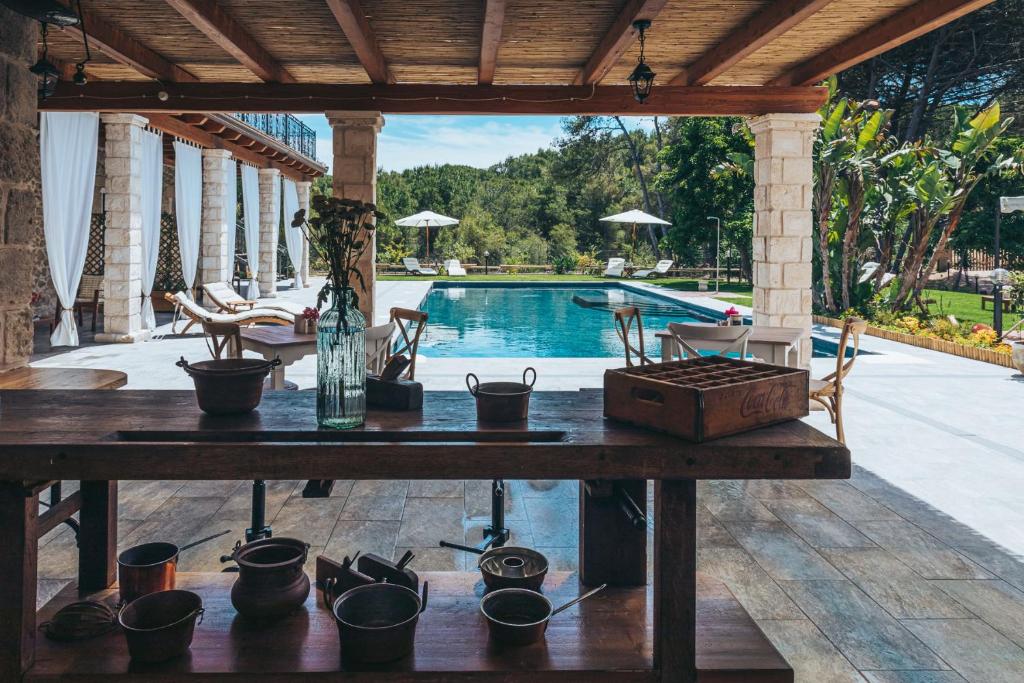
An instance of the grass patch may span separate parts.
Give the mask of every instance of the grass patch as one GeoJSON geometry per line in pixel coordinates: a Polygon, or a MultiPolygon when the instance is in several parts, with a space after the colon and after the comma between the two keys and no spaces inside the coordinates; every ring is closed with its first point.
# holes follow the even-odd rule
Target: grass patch
{"type": "MultiPolygon", "coordinates": [[[[931,315],[944,317],[952,314],[961,322],[968,322],[972,324],[981,323],[988,325],[993,325],[993,312],[991,303],[986,303],[986,310],[981,310],[981,295],[969,292],[952,291],[931,289],[924,289],[924,298],[935,300],[936,303],[929,305],[929,311],[931,315]]],[[[1020,313],[1004,311],[1003,316],[1003,330],[1007,329],[1018,321],[1022,317],[1020,313]]]]}

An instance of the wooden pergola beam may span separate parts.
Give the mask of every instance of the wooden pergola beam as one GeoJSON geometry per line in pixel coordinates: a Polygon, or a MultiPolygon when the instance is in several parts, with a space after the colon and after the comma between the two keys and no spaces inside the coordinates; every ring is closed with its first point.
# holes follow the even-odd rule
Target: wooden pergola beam
{"type": "MultiPolygon", "coordinates": [[[[137,41],[129,37],[117,28],[97,17],[95,13],[86,11],[84,19],[84,27],[91,45],[119,63],[129,66],[145,76],[163,81],[184,83],[197,82],[198,78],[137,41]]],[[[82,31],[79,26],[70,26],[62,29],[81,40],[82,31]]],[[[64,0],[63,5],[70,7],[69,3],[64,0]]]]}
{"type": "Polygon", "coordinates": [[[632,26],[633,22],[639,20],[653,20],[665,5],[668,0],[629,0],[617,17],[587,62],[574,79],[573,85],[588,85],[600,82],[621,58],[638,37],[638,33],[632,26]]]}
{"type": "Polygon", "coordinates": [[[325,0],[328,6],[356,54],[356,56],[373,83],[378,84],[394,84],[395,80],[380,49],[375,32],[369,22],[359,0],[325,0]]]}
{"type": "Polygon", "coordinates": [[[835,0],[779,0],[771,3],[751,19],[742,23],[719,43],[699,57],[682,72],[669,81],[669,85],[705,85],[751,54],[816,13],[835,0]]]}
{"type": "Polygon", "coordinates": [[[194,26],[262,80],[268,82],[293,83],[295,78],[230,15],[214,0],[164,0],[194,26]]]}
{"type": "Polygon", "coordinates": [[[656,87],[644,105],[637,102],[629,86],[503,86],[411,84],[389,85],[218,83],[172,84],[103,81],[82,86],[60,83],[55,94],[40,103],[42,110],[125,112],[271,112],[316,113],[340,109],[423,114],[496,114],[685,115],[734,116],[773,113],[814,113],[825,100],[824,88],[802,87],[796,88],[745,86],[656,87]]]}
{"type": "Polygon", "coordinates": [[[497,54],[499,49],[506,8],[506,0],[486,0],[482,32],[478,72],[478,83],[482,85],[489,85],[493,83],[496,65],[497,54]]]}
{"type": "Polygon", "coordinates": [[[808,85],[820,82],[829,76],[910,41],[993,2],[995,0],[922,0],[880,21],[861,33],[830,48],[796,66],[768,83],[773,86],[793,86],[808,85]]]}

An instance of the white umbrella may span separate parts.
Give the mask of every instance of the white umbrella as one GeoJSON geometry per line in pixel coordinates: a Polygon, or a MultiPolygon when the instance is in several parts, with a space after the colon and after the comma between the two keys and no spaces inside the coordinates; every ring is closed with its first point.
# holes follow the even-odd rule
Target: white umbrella
{"type": "Polygon", "coordinates": [[[445,226],[458,224],[459,220],[438,214],[428,210],[397,220],[396,225],[404,227],[422,227],[426,228],[426,256],[429,260],[429,244],[430,226],[445,226]]]}
{"type": "Polygon", "coordinates": [[[604,222],[628,223],[633,224],[632,236],[635,242],[637,224],[648,224],[671,225],[671,223],[652,215],[636,209],[599,219],[604,222]]]}

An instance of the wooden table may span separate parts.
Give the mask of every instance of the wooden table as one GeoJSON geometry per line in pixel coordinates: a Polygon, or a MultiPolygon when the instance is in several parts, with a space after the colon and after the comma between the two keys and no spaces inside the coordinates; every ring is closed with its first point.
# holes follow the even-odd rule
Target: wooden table
{"type": "Polygon", "coordinates": [[[127,374],[120,371],[99,369],[33,367],[24,367],[0,373],[0,389],[86,390],[115,389],[122,387],[127,383],[127,374]]]}
{"type": "MultiPolygon", "coordinates": [[[[304,610],[263,629],[246,623],[231,609],[228,592],[233,577],[219,573],[179,575],[180,584],[203,595],[207,611],[188,657],[147,667],[130,664],[122,636],[116,632],[83,643],[58,645],[37,635],[36,595],[37,493],[43,481],[81,479],[79,583],[84,593],[114,599],[109,587],[116,581],[117,479],[572,479],[589,478],[580,487],[580,575],[552,572],[544,589],[558,601],[583,591],[581,584],[610,583],[608,590],[553,619],[546,642],[514,650],[488,644],[478,610],[481,585],[478,573],[430,572],[431,601],[421,619],[415,652],[408,660],[357,674],[358,681],[661,681],[740,683],[793,681],[792,671],[723,584],[696,575],[696,479],[744,478],[843,479],[850,475],[850,453],[838,442],[799,421],[697,444],[603,420],[601,391],[535,393],[528,425],[489,427],[477,424],[471,398],[464,392],[428,392],[422,413],[372,412],[364,429],[345,432],[315,430],[315,396],[310,392],[267,392],[258,411],[246,416],[214,419],[197,411],[194,392],[125,391],[110,393],[3,392],[0,416],[0,520],[8,543],[0,558],[0,680],[109,682],[163,680],[342,680],[336,629],[313,593],[304,610]],[[614,500],[598,497],[599,480],[630,488],[646,512],[645,479],[655,479],[653,585],[646,586],[646,524],[637,529],[614,500]]],[[[59,595],[39,613],[42,620],[79,595],[72,587],[59,595]]]]}
{"type": "Polygon", "coordinates": [[[279,357],[282,363],[271,371],[271,389],[285,389],[285,368],[303,357],[316,354],[316,342],[317,338],[315,334],[301,334],[296,332],[294,326],[260,326],[241,328],[240,333],[243,348],[258,353],[268,360],[279,357]]]}
{"type": "MultiPolygon", "coordinates": [[[[804,332],[801,328],[763,326],[753,325],[748,340],[748,353],[762,359],[771,364],[793,367],[800,367],[800,340],[804,332]]],[[[669,331],[658,331],[655,336],[661,343],[662,361],[668,361],[678,354],[677,345],[669,331]]],[[[711,350],[718,350],[725,347],[728,343],[708,341],[702,341],[701,346],[711,350]]],[[[715,323],[692,323],[713,326],[715,323]]]]}

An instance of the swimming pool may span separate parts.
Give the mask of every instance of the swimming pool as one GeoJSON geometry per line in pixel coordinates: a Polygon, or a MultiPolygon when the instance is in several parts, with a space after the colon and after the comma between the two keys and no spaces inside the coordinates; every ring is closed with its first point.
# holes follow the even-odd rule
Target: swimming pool
{"type": "Polygon", "coordinates": [[[666,328],[669,322],[711,322],[725,317],[716,312],[608,283],[584,283],[557,285],[529,283],[478,284],[442,282],[434,284],[421,307],[429,314],[429,325],[420,343],[419,352],[428,357],[546,357],[617,357],[622,355],[622,346],[613,328],[612,309],[636,304],[641,310],[652,353],[658,354],[658,345],[652,333],[666,328]]]}

